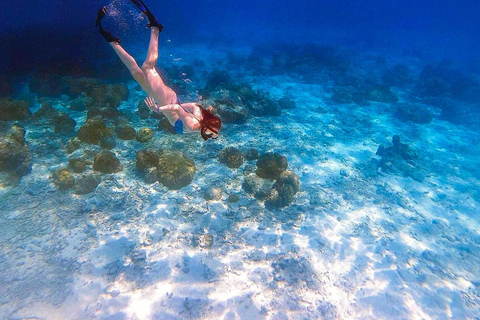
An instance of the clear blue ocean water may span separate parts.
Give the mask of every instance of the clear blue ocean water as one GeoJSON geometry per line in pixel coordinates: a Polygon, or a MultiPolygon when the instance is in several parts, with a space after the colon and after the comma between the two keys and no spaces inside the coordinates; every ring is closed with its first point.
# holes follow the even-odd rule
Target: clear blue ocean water
{"type": "Polygon", "coordinates": [[[447,1],[322,1],[146,0],[145,5],[162,26],[157,45],[149,46],[152,32],[147,15],[130,1],[6,0],[0,15],[0,319],[132,319],[480,319],[480,34],[480,5],[472,0],[447,1]],[[146,97],[157,99],[157,106],[147,106],[146,97]],[[213,130],[219,139],[202,139],[213,130]],[[211,117],[221,120],[221,126],[207,121],[211,117]],[[121,42],[106,42],[109,33],[121,42]],[[100,8],[105,7],[105,17],[98,19],[100,8]],[[160,78],[163,82],[157,88],[151,84],[160,78]],[[184,103],[196,103],[191,112],[184,103]]]}

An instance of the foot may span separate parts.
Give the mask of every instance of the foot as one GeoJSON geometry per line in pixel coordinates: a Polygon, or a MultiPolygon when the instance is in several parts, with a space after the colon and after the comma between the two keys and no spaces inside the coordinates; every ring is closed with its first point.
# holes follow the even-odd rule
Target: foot
{"type": "Polygon", "coordinates": [[[104,30],[102,26],[101,25],[101,20],[103,19],[107,12],[107,7],[102,7],[102,8],[98,10],[97,14],[96,27],[99,32],[109,43],[114,42],[118,44],[120,43],[120,39],[116,37],[109,32],[104,30]]]}
{"type": "Polygon", "coordinates": [[[98,10],[97,15],[96,25],[99,25],[102,19],[103,19],[107,12],[107,7],[106,6],[102,7],[102,8],[98,10]]]}
{"type": "Polygon", "coordinates": [[[163,30],[163,27],[156,19],[143,2],[142,0],[130,0],[141,12],[147,16],[149,23],[148,21],[147,27],[149,28],[154,27],[158,28],[160,32],[163,30]]]}
{"type": "Polygon", "coordinates": [[[149,21],[149,22],[147,25],[148,28],[154,27],[158,28],[160,32],[163,30],[163,27],[156,19],[151,13],[148,9],[146,13],[144,13],[147,17],[149,21]]]}

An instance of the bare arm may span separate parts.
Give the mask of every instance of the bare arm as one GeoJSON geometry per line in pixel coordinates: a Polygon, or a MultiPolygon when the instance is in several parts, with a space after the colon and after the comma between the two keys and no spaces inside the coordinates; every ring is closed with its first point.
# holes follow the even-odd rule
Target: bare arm
{"type": "Polygon", "coordinates": [[[158,106],[151,97],[145,98],[145,102],[150,109],[155,112],[169,112],[176,113],[179,117],[189,129],[193,131],[201,129],[200,123],[192,113],[196,110],[193,108],[198,108],[194,103],[182,104],[182,108],[179,104],[171,104],[163,106],[158,106]],[[191,113],[186,111],[186,108],[188,111],[192,110],[191,113]]]}

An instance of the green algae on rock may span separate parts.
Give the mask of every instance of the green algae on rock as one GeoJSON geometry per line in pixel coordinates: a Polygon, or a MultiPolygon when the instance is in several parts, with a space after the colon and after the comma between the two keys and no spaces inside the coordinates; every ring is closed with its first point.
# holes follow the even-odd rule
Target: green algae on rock
{"type": "Polygon", "coordinates": [[[182,188],[190,184],[194,177],[196,170],[194,162],[185,156],[183,153],[179,152],[163,151],[159,157],[157,167],[157,180],[170,189],[177,190],[182,188]]]}
{"type": "Polygon", "coordinates": [[[108,174],[118,172],[122,170],[123,168],[118,159],[114,153],[109,151],[102,151],[95,156],[94,160],[93,169],[100,172],[108,174]]]}

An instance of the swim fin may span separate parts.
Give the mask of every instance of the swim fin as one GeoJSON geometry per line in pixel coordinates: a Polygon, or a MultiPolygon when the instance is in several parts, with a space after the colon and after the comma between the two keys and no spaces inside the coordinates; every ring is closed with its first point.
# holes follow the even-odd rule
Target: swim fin
{"type": "Polygon", "coordinates": [[[147,16],[149,22],[147,26],[148,27],[157,27],[161,33],[162,29],[163,31],[163,26],[159,23],[150,11],[142,0],[130,0],[141,12],[147,16]]]}
{"type": "Polygon", "coordinates": [[[112,42],[120,43],[120,39],[114,36],[109,32],[103,29],[101,25],[101,21],[104,17],[107,11],[107,7],[103,7],[97,11],[97,18],[95,26],[99,32],[109,43],[112,42]]]}

